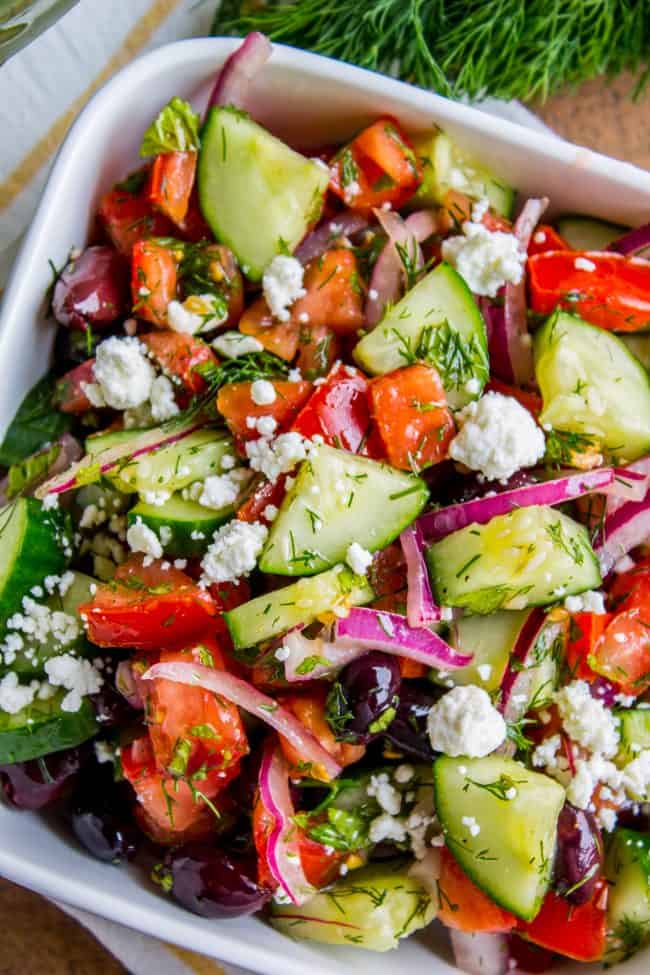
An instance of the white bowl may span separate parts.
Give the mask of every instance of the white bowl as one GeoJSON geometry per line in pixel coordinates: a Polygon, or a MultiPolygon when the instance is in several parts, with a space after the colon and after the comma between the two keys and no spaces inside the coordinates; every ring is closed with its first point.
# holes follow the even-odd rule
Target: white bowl
{"type": "MultiPolygon", "coordinates": [[[[338,141],[381,113],[395,114],[410,131],[426,130],[437,123],[525,195],[549,195],[554,212],[582,212],[634,226],[650,220],[650,173],[366,71],[278,45],[256,84],[252,114],[300,147],[338,141]]],[[[191,99],[197,108],[205,105],[215,72],[238,42],[231,39],[196,39],[161,47],[126,67],[95,95],[73,126],[58,157],[7,288],[0,316],[0,432],[6,429],[22,396],[48,367],[55,329],[44,317],[44,293],[50,280],[49,259],[60,267],[72,246],[84,245],[98,196],[135,164],[142,132],[169,97],[178,94],[191,99]]],[[[453,975],[446,935],[435,923],[423,936],[406,940],[396,956],[290,941],[256,918],[219,922],[197,918],[160,894],[138,869],[117,869],[97,862],[44,817],[13,811],[0,803],[0,875],[52,897],[161,938],[267,975],[391,975],[396,962],[411,975],[453,975]]],[[[625,965],[628,975],[639,975],[648,968],[648,952],[625,965]]],[[[601,968],[580,966],[588,974],[601,968]]]]}

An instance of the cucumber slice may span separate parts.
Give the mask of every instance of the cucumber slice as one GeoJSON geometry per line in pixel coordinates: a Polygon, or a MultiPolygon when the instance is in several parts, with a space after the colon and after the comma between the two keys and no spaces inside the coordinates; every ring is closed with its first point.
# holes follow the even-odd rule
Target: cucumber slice
{"type": "Polygon", "coordinates": [[[186,558],[198,557],[204,554],[212,539],[213,534],[220,526],[234,515],[235,509],[232,505],[218,510],[205,507],[194,501],[183,499],[179,494],[175,494],[161,506],[149,504],[141,500],[128,513],[127,517],[129,525],[133,524],[138,518],[159,537],[165,554],[186,558]]]}
{"type": "Polygon", "coordinates": [[[558,219],[557,224],[558,232],[571,247],[577,250],[601,251],[606,249],[609,244],[626,233],[629,228],[592,218],[579,215],[567,215],[558,219]]]}
{"type": "Polygon", "coordinates": [[[457,410],[479,396],[489,376],[486,329],[481,313],[464,279],[449,264],[441,263],[427,275],[387,312],[377,326],[358,343],[353,352],[354,358],[365,371],[374,375],[387,373],[417,360],[428,362],[438,368],[450,405],[457,410]],[[478,389],[474,389],[474,379],[479,383],[478,389]],[[473,392],[466,391],[468,382],[473,392]]]}
{"type": "MultiPolygon", "coordinates": [[[[122,492],[143,494],[148,491],[177,491],[193,482],[221,472],[221,463],[224,456],[235,454],[233,440],[221,430],[202,429],[191,434],[177,443],[169,444],[157,450],[128,461],[104,476],[122,492]]],[[[133,430],[113,432],[88,438],[86,448],[90,456],[96,456],[99,452],[124,442],[135,435],[133,430]]],[[[143,431],[135,431],[136,437],[143,431]]],[[[161,432],[161,439],[166,435],[161,432]]]]}
{"type": "Polygon", "coordinates": [[[93,707],[88,699],[84,699],[78,712],[66,712],[61,709],[61,703],[67,692],[64,688],[46,701],[35,699],[31,705],[14,714],[0,712],[0,765],[26,761],[79,745],[95,735],[98,730],[93,707]]]}
{"type": "Polygon", "coordinates": [[[623,343],[631,354],[641,363],[646,370],[650,371],[650,332],[635,334],[619,334],[618,337],[623,343]]]}
{"type": "Polygon", "coordinates": [[[546,505],[516,510],[494,518],[486,525],[470,525],[429,546],[426,555],[437,601],[441,604],[466,607],[475,613],[488,614],[498,609],[521,609],[528,606],[549,604],[562,597],[598,587],[601,582],[600,570],[585,528],[557,510],[546,505]]]}
{"type": "Polygon", "coordinates": [[[291,149],[243,113],[230,107],[212,107],[203,129],[197,176],[201,209],[215,236],[233,250],[249,280],[259,280],[274,256],[294,249],[320,215],[329,179],[328,170],[291,149]]]}
{"type": "Polygon", "coordinates": [[[383,952],[397,947],[400,938],[405,937],[426,926],[436,917],[437,902],[414,877],[409,876],[409,863],[397,863],[393,861],[369,866],[353,871],[328,890],[319,892],[302,906],[271,903],[270,923],[276,928],[289,936],[329,944],[355,946],[374,951],[383,952]]]}
{"type": "Polygon", "coordinates": [[[557,820],[565,799],[564,789],[550,777],[528,770],[523,764],[497,755],[478,759],[441,757],[434,764],[436,810],[444,831],[448,848],[467,875],[500,906],[524,920],[531,920],[536,916],[549,885],[555,850],[557,820]],[[462,819],[471,813],[481,832],[473,837],[462,819]],[[517,795],[511,799],[505,798],[505,791],[514,787],[517,795]]]}
{"type": "Polygon", "coordinates": [[[543,425],[549,424],[559,432],[556,436],[577,435],[588,438],[586,446],[592,445],[616,457],[619,463],[630,462],[650,451],[650,376],[618,337],[563,311],[557,311],[534,336],[535,373],[542,393],[544,406],[539,419],[543,425]]]}
{"type": "Polygon", "coordinates": [[[607,904],[608,948],[605,958],[608,965],[630,958],[646,944],[650,943],[650,834],[636,832],[629,829],[617,829],[614,834],[605,865],[605,873],[610,885],[607,904]]]}
{"type": "Polygon", "coordinates": [[[623,762],[628,762],[634,759],[640,750],[650,749],[650,709],[632,708],[616,712],[620,722],[619,727],[621,748],[620,757],[623,762]]]}
{"type": "Polygon", "coordinates": [[[355,541],[371,552],[383,548],[399,535],[420,513],[428,498],[428,489],[422,479],[360,456],[323,445],[300,467],[295,483],[285,498],[270,531],[268,539],[259,561],[259,568],[264,572],[292,576],[313,575],[345,559],[348,546],[355,541]]]}
{"type": "Polygon", "coordinates": [[[47,575],[58,575],[65,569],[69,558],[71,534],[65,514],[58,509],[45,510],[40,502],[32,498],[21,498],[0,509],[0,548],[2,555],[0,562],[0,631],[4,632],[4,621],[21,607],[21,600],[33,586],[40,584],[47,575]]]}
{"type": "Polygon", "coordinates": [[[459,651],[474,654],[474,658],[469,665],[453,671],[442,671],[442,677],[439,671],[432,669],[429,675],[431,680],[446,687],[461,685],[475,684],[490,692],[499,688],[520,631],[529,613],[526,609],[519,611],[499,611],[487,617],[475,616],[466,616],[453,623],[450,643],[459,651]]]}
{"type": "Polygon", "coordinates": [[[343,611],[345,607],[362,605],[371,601],[375,596],[367,579],[355,574],[345,566],[339,565],[314,577],[301,579],[288,586],[260,596],[223,614],[236,649],[245,649],[284,633],[299,624],[308,624],[323,615],[343,611]]]}
{"type": "Polygon", "coordinates": [[[516,192],[509,186],[497,178],[461,148],[444,132],[435,131],[413,137],[414,148],[424,164],[424,179],[414,198],[418,206],[433,206],[442,204],[446,193],[452,188],[476,200],[487,198],[492,209],[508,218],[512,217],[516,192]]]}

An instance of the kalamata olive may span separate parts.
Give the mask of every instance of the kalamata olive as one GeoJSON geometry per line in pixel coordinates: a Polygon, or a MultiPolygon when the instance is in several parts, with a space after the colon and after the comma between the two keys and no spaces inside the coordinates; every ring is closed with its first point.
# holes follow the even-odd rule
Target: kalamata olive
{"type": "Polygon", "coordinates": [[[401,686],[399,704],[396,715],[385,733],[385,737],[399,750],[427,761],[432,759],[434,755],[427,731],[427,718],[430,710],[440,696],[441,691],[431,686],[411,681],[404,681],[401,686]]]}
{"type": "Polygon", "coordinates": [[[608,708],[614,708],[616,704],[616,699],[619,692],[615,685],[605,678],[599,676],[593,681],[589,683],[589,689],[592,696],[599,700],[608,708]]]}
{"type": "Polygon", "coordinates": [[[225,919],[247,915],[260,909],[269,898],[271,892],[258,884],[256,877],[257,870],[255,858],[237,855],[204,843],[192,843],[176,851],[169,851],[162,871],[170,880],[172,895],[184,906],[195,913],[205,917],[225,919]]]}
{"type": "Polygon", "coordinates": [[[57,330],[53,358],[57,365],[57,370],[68,371],[74,367],[83,363],[95,355],[97,345],[107,337],[107,330],[87,332],[62,327],[57,330]]]}
{"type": "Polygon", "coordinates": [[[139,712],[131,706],[125,698],[120,694],[112,683],[109,677],[104,682],[99,692],[90,697],[93,705],[98,723],[104,728],[122,725],[139,717],[139,712]]]}
{"type": "Polygon", "coordinates": [[[373,651],[353,661],[343,669],[328,696],[327,705],[327,720],[338,739],[358,743],[367,742],[381,735],[388,727],[394,718],[399,701],[401,679],[399,666],[395,658],[377,651],[373,651]]]}
{"type": "Polygon", "coordinates": [[[515,934],[509,934],[508,942],[509,967],[519,972],[531,973],[531,975],[538,975],[552,968],[556,956],[550,951],[523,939],[515,934]]]}
{"type": "Polygon", "coordinates": [[[4,796],[9,803],[17,808],[33,810],[40,809],[57,799],[71,786],[84,763],[88,761],[91,751],[87,746],[81,746],[29,761],[0,766],[0,783],[4,796]]]}
{"type": "Polygon", "coordinates": [[[94,763],[80,778],[70,804],[70,819],[73,830],[79,841],[90,854],[102,861],[116,863],[134,858],[142,836],[132,819],[130,809],[132,791],[127,782],[114,782],[112,763],[99,764],[94,763]]]}
{"type": "Polygon", "coordinates": [[[602,875],[603,859],[603,845],[599,827],[594,814],[586,810],[578,809],[566,802],[558,818],[557,835],[557,844],[553,884],[556,891],[572,903],[578,905],[585,903],[591,899],[598,881],[602,875]]]}
{"type": "Polygon", "coordinates": [[[617,822],[617,826],[634,830],[641,832],[650,832],[650,803],[631,803],[618,811],[617,822]]]}
{"type": "Polygon", "coordinates": [[[57,321],[70,328],[84,330],[91,325],[95,330],[114,321],[126,312],[128,292],[128,271],[125,259],[109,246],[101,245],[87,248],[80,256],[69,261],[61,273],[55,285],[52,302],[52,310],[57,321]]]}

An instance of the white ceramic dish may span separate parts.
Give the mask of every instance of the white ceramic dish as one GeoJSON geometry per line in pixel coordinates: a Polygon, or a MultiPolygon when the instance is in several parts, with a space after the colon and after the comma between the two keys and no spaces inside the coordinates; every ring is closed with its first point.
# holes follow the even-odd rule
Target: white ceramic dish
{"type": "MultiPolygon", "coordinates": [[[[393,113],[413,132],[437,123],[526,195],[548,194],[555,212],[581,212],[632,225],[650,221],[650,173],[371,73],[289,48],[277,47],[256,86],[252,112],[257,119],[300,146],[336,141],[383,112],[393,113]]],[[[163,104],[175,93],[192,99],[197,108],[205,104],[215,71],[238,42],[228,39],[198,39],[169,45],[144,56],[120,72],[91,101],[72,128],[59,155],[7,289],[0,317],[0,433],[6,428],[22,396],[47,368],[55,329],[43,317],[43,295],[50,279],[49,258],[59,267],[72,245],[83,245],[98,196],[136,162],[141,134],[163,104]]],[[[289,941],[255,918],[219,923],[195,917],[159,894],[138,869],[116,869],[93,860],[58,829],[39,816],[15,812],[0,804],[0,874],[34,890],[164,939],[267,975],[389,975],[397,966],[411,975],[453,975],[446,935],[434,924],[424,936],[404,942],[396,956],[289,941]]],[[[650,957],[648,952],[623,966],[628,975],[643,975],[650,957]]],[[[585,974],[598,970],[579,966],[585,974]]],[[[561,975],[572,966],[554,970],[561,975]]]]}

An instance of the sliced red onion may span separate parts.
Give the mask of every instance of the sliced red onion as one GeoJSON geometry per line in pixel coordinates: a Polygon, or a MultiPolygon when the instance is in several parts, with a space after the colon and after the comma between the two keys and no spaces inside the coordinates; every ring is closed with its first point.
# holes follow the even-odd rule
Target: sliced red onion
{"type": "Polygon", "coordinates": [[[505,935],[496,933],[473,933],[449,928],[455,963],[458,968],[469,975],[504,975],[508,970],[508,943],[505,935]]]}
{"type": "Polygon", "coordinates": [[[246,37],[241,45],[227,58],[218,75],[208,103],[208,110],[215,105],[231,105],[239,108],[245,108],[250,84],[271,56],[272,46],[268,38],[260,32],[252,32],[246,37]]]}
{"type": "Polygon", "coordinates": [[[611,467],[590,471],[573,473],[567,476],[544,482],[528,485],[494,495],[452,505],[422,515],[417,522],[421,529],[423,537],[427,542],[436,541],[471,524],[486,524],[494,518],[523,507],[560,504],[615,485],[615,471],[611,467]]]}
{"type": "Polygon", "coordinates": [[[431,210],[422,210],[411,213],[405,221],[406,226],[420,244],[437,232],[438,224],[435,212],[431,210]]]}
{"type": "Polygon", "coordinates": [[[200,687],[223,697],[262,720],[284,737],[301,755],[304,761],[321,767],[331,780],[341,773],[341,767],[296,717],[276,701],[245,681],[225,671],[219,671],[195,663],[157,663],[144,674],[143,679],[149,680],[162,678],[186,685],[200,687]]]}
{"type": "Polygon", "coordinates": [[[607,250],[611,251],[615,251],[624,255],[637,255],[646,256],[643,252],[650,251],[650,222],[630,231],[608,245],[607,250]]]}
{"type": "Polygon", "coordinates": [[[302,905],[317,891],[307,880],[302,866],[297,839],[297,833],[293,819],[295,813],[291,797],[289,783],[289,768],[280,747],[267,744],[263,756],[259,774],[260,798],[267,811],[273,816],[275,822],[267,841],[266,856],[271,873],[286,896],[296,905],[302,905]]]}
{"type": "Polygon", "coordinates": [[[407,567],[407,620],[410,627],[425,627],[441,619],[441,611],[433,599],[428,570],[426,564],[423,551],[424,541],[421,526],[416,522],[400,534],[400,540],[407,567]]]}
{"type": "Polygon", "coordinates": [[[650,536],[650,497],[637,502],[630,501],[620,507],[605,519],[603,535],[604,539],[594,550],[598,558],[603,576],[608,575],[618,561],[632,549],[646,541],[650,536]]]}
{"type": "Polygon", "coordinates": [[[368,222],[366,218],[352,211],[344,211],[336,216],[323,222],[315,229],[307,235],[299,245],[294,254],[297,260],[304,264],[321,256],[331,245],[334,240],[341,236],[351,236],[368,227],[368,222]]]}
{"type": "MultiPolygon", "coordinates": [[[[43,481],[67,470],[70,466],[81,458],[83,451],[80,444],[73,436],[66,432],[56,441],[60,449],[47,471],[26,485],[23,494],[35,494],[36,490],[43,481]]],[[[0,507],[6,505],[10,499],[7,494],[9,483],[9,476],[0,479],[0,507]]],[[[52,448],[46,447],[31,456],[36,457],[40,454],[46,453],[52,448]]]]}
{"type": "Polygon", "coordinates": [[[425,628],[411,628],[405,618],[397,614],[365,608],[361,609],[353,608],[347,617],[336,620],[334,631],[335,642],[342,648],[356,648],[363,651],[376,650],[413,660],[439,669],[457,669],[468,665],[473,660],[473,654],[461,654],[432,631],[425,628]]]}
{"type": "Polygon", "coordinates": [[[320,637],[312,639],[307,638],[296,628],[285,635],[281,645],[289,651],[289,655],[284,662],[285,677],[290,683],[318,679],[330,676],[367,651],[356,648],[343,648],[320,637]]]}
{"type": "Polygon", "coordinates": [[[530,699],[530,687],[533,681],[537,679],[537,661],[534,656],[535,646],[542,628],[546,622],[546,615],[542,609],[534,608],[529,613],[523,623],[516,640],[509,663],[501,684],[499,708],[507,722],[516,722],[526,713],[530,699]]]}
{"type": "Polygon", "coordinates": [[[86,455],[59,475],[49,479],[36,490],[35,496],[42,499],[48,494],[59,494],[95,481],[121,464],[127,458],[132,460],[183,440],[197,430],[203,427],[204,423],[193,423],[180,428],[174,433],[161,438],[159,428],[147,431],[138,437],[105,450],[94,456],[86,455]]]}
{"type": "Polygon", "coordinates": [[[117,665],[115,676],[115,686],[117,690],[134,709],[141,710],[144,708],[144,702],[136,679],[134,674],[130,660],[123,660],[117,665]]]}
{"type": "Polygon", "coordinates": [[[605,491],[608,495],[606,510],[608,515],[613,513],[627,501],[642,501],[650,488],[650,454],[630,464],[623,468],[615,469],[617,483],[620,487],[620,491],[605,491]],[[629,490],[626,494],[625,489],[629,484],[629,490]],[[639,479],[643,479],[643,485],[639,479]]]}
{"type": "Polygon", "coordinates": [[[422,252],[414,229],[422,229],[419,221],[410,226],[395,212],[390,210],[374,209],[375,216],[389,238],[378,258],[372,272],[364,313],[369,325],[374,326],[381,319],[386,305],[395,302],[399,297],[404,276],[404,265],[398,251],[398,246],[412,260],[415,267],[420,268],[423,264],[422,252]]]}

